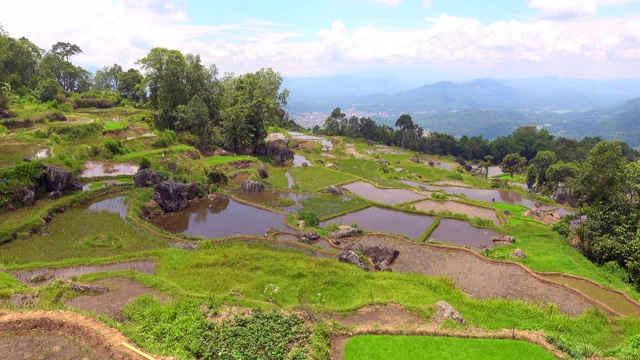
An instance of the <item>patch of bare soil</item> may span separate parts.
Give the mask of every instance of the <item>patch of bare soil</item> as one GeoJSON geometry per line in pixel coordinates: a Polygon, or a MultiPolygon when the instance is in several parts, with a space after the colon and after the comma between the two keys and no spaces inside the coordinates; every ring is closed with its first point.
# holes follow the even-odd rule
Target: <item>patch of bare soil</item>
{"type": "MultiPolygon", "coordinates": [[[[74,338],[84,346],[89,347],[99,355],[98,359],[139,359],[140,357],[130,350],[122,346],[123,342],[134,344],[117,330],[111,328],[97,319],[71,312],[63,311],[46,311],[41,310],[18,312],[4,311],[0,312],[0,333],[2,337],[6,337],[15,342],[22,333],[35,331],[74,338]]],[[[30,349],[57,350],[46,346],[52,342],[46,338],[32,338],[33,342],[27,347],[27,351],[30,349]]],[[[26,358],[18,352],[18,348],[11,347],[8,352],[0,351],[3,359],[10,357],[21,359],[26,358]]],[[[65,351],[77,351],[78,347],[71,347],[65,351]]],[[[73,359],[82,357],[67,356],[63,359],[73,359]]],[[[48,355],[46,359],[57,358],[48,355]]]]}
{"type": "Polygon", "coordinates": [[[4,360],[22,360],[26,359],[41,360],[53,360],[80,359],[109,360],[108,356],[99,352],[74,338],[70,336],[53,333],[24,331],[25,332],[4,333],[0,333],[0,353],[4,360]]]}
{"type": "MultiPolygon", "coordinates": [[[[470,250],[430,244],[417,244],[395,236],[374,234],[360,238],[356,241],[365,245],[374,245],[388,246],[399,250],[400,254],[391,266],[393,270],[402,273],[420,273],[431,276],[445,276],[453,278],[457,286],[466,293],[479,299],[494,298],[521,299],[538,305],[542,307],[549,303],[557,304],[561,312],[574,316],[578,315],[591,307],[600,305],[596,301],[569,287],[553,282],[545,280],[518,264],[504,261],[497,261],[484,258],[470,250]]],[[[610,312],[607,308],[603,310],[610,312]]]]}
{"type": "Polygon", "coordinates": [[[369,156],[358,152],[354,145],[350,144],[347,144],[346,147],[346,153],[349,155],[353,155],[355,158],[360,159],[365,159],[369,158],[369,156]]]}
{"type": "Polygon", "coordinates": [[[442,211],[448,211],[452,213],[464,214],[471,218],[476,217],[493,221],[494,225],[500,226],[501,224],[496,214],[495,210],[466,204],[453,201],[438,201],[426,200],[414,204],[417,210],[428,212],[433,210],[434,212],[438,213],[442,211]]]}
{"type": "Polygon", "coordinates": [[[80,295],[68,301],[65,305],[116,319],[120,318],[124,306],[143,294],[152,294],[162,302],[166,302],[170,299],[158,291],[145,287],[137,281],[125,278],[111,278],[98,281],[92,283],[93,286],[103,287],[109,289],[107,292],[96,294],[80,295]]]}

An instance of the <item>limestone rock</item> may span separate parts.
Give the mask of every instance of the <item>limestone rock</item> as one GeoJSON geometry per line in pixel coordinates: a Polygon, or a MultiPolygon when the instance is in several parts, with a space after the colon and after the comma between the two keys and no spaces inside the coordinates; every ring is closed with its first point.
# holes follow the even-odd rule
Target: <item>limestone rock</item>
{"type": "Polygon", "coordinates": [[[333,185],[330,185],[326,190],[332,194],[337,195],[343,195],[343,192],[341,188],[333,185]]]}
{"type": "Polygon", "coordinates": [[[523,259],[527,257],[527,255],[520,249],[516,249],[509,255],[510,257],[521,258],[523,259]]]}
{"type": "Polygon", "coordinates": [[[264,145],[257,147],[253,154],[260,156],[271,156],[279,163],[294,159],[293,158],[294,156],[293,150],[288,147],[287,141],[283,140],[276,140],[267,143],[264,145]]]}
{"type": "Polygon", "coordinates": [[[377,161],[378,163],[383,164],[389,165],[391,163],[387,160],[382,158],[378,158],[377,161]]]}
{"type": "Polygon", "coordinates": [[[166,212],[176,212],[182,210],[187,207],[189,203],[187,186],[172,179],[159,183],[154,188],[153,200],[166,212]]]}
{"type": "Polygon", "coordinates": [[[50,199],[57,199],[61,197],[62,195],[63,194],[59,191],[53,191],[48,194],[48,195],[50,199]]]}
{"type": "Polygon", "coordinates": [[[242,192],[261,192],[265,189],[264,185],[258,182],[250,180],[245,180],[242,184],[240,190],[242,192]]]}
{"type": "Polygon", "coordinates": [[[414,155],[410,158],[410,162],[411,161],[415,163],[420,163],[420,162],[419,158],[415,155],[414,155]]]}
{"type": "Polygon", "coordinates": [[[199,183],[195,182],[191,182],[186,185],[187,187],[187,194],[188,200],[192,200],[196,198],[197,197],[202,197],[202,193],[203,194],[207,193],[203,185],[199,183]]]}
{"type": "Polygon", "coordinates": [[[318,233],[314,232],[304,232],[299,234],[298,233],[298,238],[300,239],[304,237],[310,240],[317,240],[321,237],[320,236],[318,233]]]}
{"type": "Polygon", "coordinates": [[[71,179],[65,188],[65,190],[74,191],[80,191],[83,189],[83,185],[82,184],[77,178],[73,177],[71,179]]]}
{"type": "Polygon", "coordinates": [[[65,169],[53,166],[45,165],[45,172],[42,181],[44,185],[47,192],[60,191],[64,189],[68,184],[71,178],[71,172],[65,169]]]}
{"type": "Polygon", "coordinates": [[[150,169],[146,168],[138,170],[134,176],[134,183],[136,187],[145,187],[154,186],[160,183],[162,180],[161,176],[156,172],[150,169]]]}
{"type": "Polygon", "coordinates": [[[395,259],[399,255],[399,251],[395,249],[389,247],[381,246],[370,246],[359,244],[352,243],[347,245],[344,249],[349,250],[355,250],[360,251],[372,261],[376,270],[381,271],[391,271],[390,265],[395,259]]]}
{"type": "Polygon", "coordinates": [[[466,322],[459,312],[455,308],[445,301],[440,301],[435,304],[436,306],[436,311],[432,318],[433,321],[437,323],[441,323],[447,320],[452,320],[462,325],[466,325],[466,322]]]}
{"type": "Polygon", "coordinates": [[[494,243],[505,243],[510,244],[514,242],[515,242],[515,238],[512,237],[507,235],[497,235],[491,237],[491,241],[494,243]]]}
{"type": "Polygon", "coordinates": [[[259,168],[259,174],[262,179],[268,178],[269,176],[269,175],[265,167],[263,166],[259,168]]]}
{"type": "Polygon", "coordinates": [[[29,206],[33,204],[35,200],[35,192],[25,187],[21,188],[23,199],[22,201],[25,206],[29,206]]]}
{"type": "Polygon", "coordinates": [[[332,239],[339,239],[349,237],[362,232],[362,230],[355,228],[348,227],[348,228],[333,231],[328,234],[328,237],[332,239]]]}
{"type": "Polygon", "coordinates": [[[364,261],[355,251],[351,250],[343,249],[338,255],[338,261],[354,265],[366,271],[370,270],[364,261]]]}

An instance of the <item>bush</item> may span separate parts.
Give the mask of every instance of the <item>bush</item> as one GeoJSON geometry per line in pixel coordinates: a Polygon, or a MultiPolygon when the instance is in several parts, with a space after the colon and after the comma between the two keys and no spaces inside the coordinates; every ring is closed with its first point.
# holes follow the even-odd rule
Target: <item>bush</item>
{"type": "Polygon", "coordinates": [[[110,151],[113,155],[120,155],[125,153],[126,152],[120,141],[116,139],[109,139],[105,139],[103,143],[103,147],[110,151]]]}
{"type": "Polygon", "coordinates": [[[563,221],[559,221],[552,226],[552,230],[564,237],[568,237],[571,232],[571,228],[570,227],[567,223],[563,221]]]}
{"type": "Polygon", "coordinates": [[[151,162],[148,158],[144,157],[142,157],[139,163],[140,169],[147,169],[151,167],[151,162]]]}
{"type": "Polygon", "coordinates": [[[307,227],[317,227],[319,223],[319,219],[317,215],[315,213],[308,211],[304,211],[300,212],[299,217],[300,220],[304,220],[306,228],[307,227]]]}
{"type": "Polygon", "coordinates": [[[166,130],[158,134],[156,141],[151,145],[157,148],[163,148],[168,147],[177,143],[177,137],[176,133],[172,130],[166,130]]]}

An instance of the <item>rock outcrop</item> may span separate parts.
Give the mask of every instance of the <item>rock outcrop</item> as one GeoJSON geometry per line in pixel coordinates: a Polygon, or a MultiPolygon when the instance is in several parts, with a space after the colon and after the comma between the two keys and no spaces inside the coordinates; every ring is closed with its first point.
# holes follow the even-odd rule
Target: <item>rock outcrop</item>
{"type": "Polygon", "coordinates": [[[353,250],[342,249],[338,255],[338,261],[354,265],[366,271],[369,271],[369,267],[368,267],[363,259],[353,250]]]}
{"type": "Polygon", "coordinates": [[[293,151],[288,146],[287,141],[283,140],[274,140],[256,148],[253,154],[260,156],[270,156],[274,158],[278,163],[284,162],[293,159],[294,155],[293,151]]]}
{"type": "Polygon", "coordinates": [[[59,191],[53,191],[48,194],[48,195],[50,199],[57,199],[61,197],[62,195],[63,194],[59,191]]]}
{"type": "Polygon", "coordinates": [[[191,182],[186,185],[187,187],[187,194],[188,200],[192,200],[196,198],[197,197],[202,197],[205,193],[206,195],[206,191],[203,185],[199,183],[195,182],[191,182]]]}
{"type": "Polygon", "coordinates": [[[59,191],[63,190],[67,186],[71,179],[71,172],[65,169],[53,166],[45,165],[45,172],[43,178],[42,176],[42,181],[46,191],[49,192],[55,191],[59,191]]]}
{"type": "Polygon", "coordinates": [[[527,255],[520,249],[516,249],[509,255],[510,257],[521,258],[523,259],[527,257],[527,255]]]}
{"type": "Polygon", "coordinates": [[[269,175],[265,167],[263,166],[259,168],[258,171],[261,178],[264,179],[269,177],[269,175]]]}
{"type": "Polygon", "coordinates": [[[240,190],[242,192],[261,192],[265,189],[264,185],[258,182],[250,180],[245,180],[242,184],[240,190]]]}
{"type": "Polygon", "coordinates": [[[509,245],[516,241],[513,237],[506,235],[498,235],[496,236],[492,236],[491,239],[492,243],[496,246],[501,245],[509,245]]]}
{"type": "Polygon", "coordinates": [[[305,232],[298,234],[298,241],[307,244],[311,244],[311,241],[316,240],[320,238],[320,234],[313,232],[305,232]]]}
{"type": "Polygon", "coordinates": [[[416,156],[418,155],[413,155],[409,160],[415,163],[420,163],[420,161],[418,157],[416,156]]]}
{"type": "Polygon", "coordinates": [[[343,192],[341,188],[333,185],[330,185],[327,189],[328,192],[335,195],[343,195],[343,192]]]}
{"type": "Polygon", "coordinates": [[[339,239],[349,237],[362,232],[362,230],[356,228],[346,227],[345,228],[333,231],[328,234],[328,237],[332,239],[339,239]]]}
{"type": "Polygon", "coordinates": [[[436,311],[431,320],[437,323],[441,323],[447,320],[452,320],[461,325],[466,325],[466,322],[459,312],[455,308],[445,301],[440,301],[435,304],[436,306],[436,311]]]}
{"type": "Polygon", "coordinates": [[[35,200],[35,192],[25,187],[21,187],[22,197],[22,203],[26,206],[34,205],[33,204],[35,200]]]}
{"type": "Polygon", "coordinates": [[[176,212],[182,210],[187,207],[189,203],[188,196],[188,191],[185,184],[177,182],[171,178],[170,180],[159,183],[154,188],[153,200],[166,212],[176,212]]]}
{"type": "Polygon", "coordinates": [[[389,247],[381,246],[370,246],[354,243],[350,243],[343,249],[348,250],[360,251],[372,261],[376,270],[381,271],[391,271],[390,265],[395,259],[399,255],[399,251],[395,249],[389,247]]]}
{"type": "Polygon", "coordinates": [[[134,176],[134,183],[136,187],[147,187],[154,186],[162,182],[161,176],[156,172],[150,169],[147,168],[138,170],[134,176]]]}

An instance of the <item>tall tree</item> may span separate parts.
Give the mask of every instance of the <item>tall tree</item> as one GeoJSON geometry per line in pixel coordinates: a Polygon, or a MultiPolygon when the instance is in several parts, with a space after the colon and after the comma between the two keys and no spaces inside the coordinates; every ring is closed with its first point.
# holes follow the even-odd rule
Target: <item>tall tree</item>
{"type": "Polygon", "coordinates": [[[506,173],[510,174],[513,181],[514,174],[518,174],[523,172],[526,166],[526,158],[525,158],[516,153],[506,155],[500,165],[501,170],[506,173]]]}
{"type": "Polygon", "coordinates": [[[410,135],[414,128],[414,124],[412,119],[410,115],[406,114],[402,114],[397,120],[394,126],[400,129],[402,135],[401,140],[401,147],[404,148],[406,139],[408,134],[410,135]]]}

